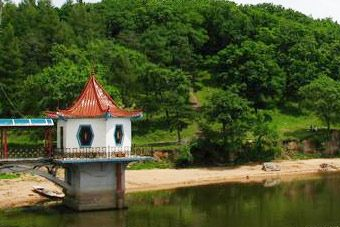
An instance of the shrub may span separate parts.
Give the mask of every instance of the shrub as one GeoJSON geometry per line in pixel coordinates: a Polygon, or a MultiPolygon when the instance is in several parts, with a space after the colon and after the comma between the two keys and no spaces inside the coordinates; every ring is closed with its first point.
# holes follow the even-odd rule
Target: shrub
{"type": "Polygon", "coordinates": [[[179,151],[178,157],[176,158],[175,163],[176,167],[187,167],[193,163],[193,155],[191,153],[191,146],[187,145],[188,146],[183,146],[179,151]]]}

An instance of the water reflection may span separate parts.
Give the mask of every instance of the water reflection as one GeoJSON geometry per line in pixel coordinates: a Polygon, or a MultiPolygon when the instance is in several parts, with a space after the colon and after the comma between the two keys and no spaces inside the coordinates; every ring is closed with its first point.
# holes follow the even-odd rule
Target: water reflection
{"type": "Polygon", "coordinates": [[[276,184],[267,183],[267,187],[262,184],[226,184],[188,188],[174,190],[133,194],[128,196],[129,209],[121,211],[110,211],[77,213],[57,207],[38,207],[26,209],[0,211],[0,227],[7,227],[17,226],[24,227],[28,226],[47,227],[147,227],[187,227],[191,226],[200,227],[233,227],[237,226],[244,227],[307,227],[340,226],[340,175],[328,175],[312,180],[285,182],[280,181],[276,184]]]}
{"type": "Polygon", "coordinates": [[[72,211],[59,206],[53,206],[51,207],[39,207],[24,209],[17,210],[3,211],[0,214],[0,226],[3,227],[19,226],[22,227],[28,226],[55,227],[100,227],[105,226],[126,227],[126,216],[127,210],[117,211],[84,212],[78,213],[72,211]]]}

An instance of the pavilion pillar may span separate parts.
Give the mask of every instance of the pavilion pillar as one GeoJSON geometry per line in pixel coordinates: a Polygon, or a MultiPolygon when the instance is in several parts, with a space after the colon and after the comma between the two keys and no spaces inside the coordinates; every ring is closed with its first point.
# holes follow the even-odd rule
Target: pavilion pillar
{"type": "Polygon", "coordinates": [[[52,157],[53,153],[53,148],[52,133],[52,128],[49,128],[48,131],[49,132],[48,135],[48,151],[49,157],[52,157]]]}
{"type": "Polygon", "coordinates": [[[116,166],[116,208],[121,209],[123,209],[125,206],[125,171],[125,167],[123,163],[117,163],[116,166]]]}
{"type": "Polygon", "coordinates": [[[8,140],[7,135],[8,137],[7,133],[7,129],[3,129],[3,133],[2,138],[3,136],[2,141],[3,139],[3,145],[4,159],[8,159],[8,140]]]}
{"type": "Polygon", "coordinates": [[[45,153],[47,154],[48,153],[47,144],[47,129],[45,129],[44,132],[44,145],[45,153]]]}
{"type": "Polygon", "coordinates": [[[47,128],[46,130],[45,128],[45,150],[47,157],[52,157],[53,153],[52,155],[52,130],[51,128],[47,128]]]}
{"type": "Polygon", "coordinates": [[[2,158],[3,152],[3,129],[0,129],[0,160],[2,158]]]}

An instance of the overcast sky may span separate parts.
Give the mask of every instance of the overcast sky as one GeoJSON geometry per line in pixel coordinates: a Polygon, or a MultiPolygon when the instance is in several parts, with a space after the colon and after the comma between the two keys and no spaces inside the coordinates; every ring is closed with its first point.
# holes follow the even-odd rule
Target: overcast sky
{"type": "MultiPolygon", "coordinates": [[[[272,3],[296,10],[315,18],[331,18],[336,21],[340,22],[340,0],[231,0],[237,3],[244,4],[253,4],[264,3],[264,2],[268,3],[272,3]]],[[[57,6],[61,6],[66,0],[52,0],[53,4],[57,6]]],[[[86,2],[96,2],[100,0],[83,0],[86,2]]],[[[18,2],[21,0],[12,0],[18,2]]]]}
{"type": "Polygon", "coordinates": [[[338,0],[233,0],[234,2],[244,4],[270,3],[281,5],[287,8],[291,8],[295,10],[299,11],[307,15],[311,16],[315,18],[331,18],[336,21],[340,22],[340,1],[338,0]]]}

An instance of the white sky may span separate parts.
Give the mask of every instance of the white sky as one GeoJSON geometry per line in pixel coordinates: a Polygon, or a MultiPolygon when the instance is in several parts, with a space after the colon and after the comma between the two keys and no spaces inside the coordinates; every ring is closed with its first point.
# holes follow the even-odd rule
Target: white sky
{"type": "MultiPolygon", "coordinates": [[[[340,22],[340,0],[230,0],[237,3],[244,4],[272,3],[277,5],[281,5],[287,8],[291,8],[295,10],[299,11],[309,16],[316,18],[331,18],[336,21],[340,22]]],[[[57,6],[61,6],[66,0],[51,0],[57,6]]],[[[100,0],[83,0],[86,2],[96,2],[100,0]]],[[[21,0],[12,0],[15,2],[19,2],[21,0]]]]}
{"type": "Polygon", "coordinates": [[[271,3],[284,6],[286,8],[290,8],[303,13],[314,18],[331,18],[336,21],[340,22],[340,0],[231,0],[237,3],[244,4],[271,3]]]}

